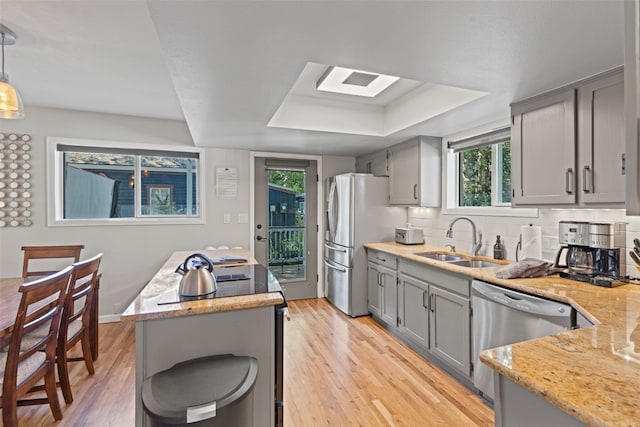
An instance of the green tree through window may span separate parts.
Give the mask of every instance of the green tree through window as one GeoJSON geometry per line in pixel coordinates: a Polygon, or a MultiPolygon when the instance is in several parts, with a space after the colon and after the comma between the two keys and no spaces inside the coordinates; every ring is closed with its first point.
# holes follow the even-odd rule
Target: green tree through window
{"type": "Polygon", "coordinates": [[[484,207],[509,203],[511,199],[511,184],[510,141],[463,150],[458,153],[459,159],[459,207],[484,207]],[[493,175],[497,178],[494,198],[492,180],[493,175]]]}
{"type": "Polygon", "coordinates": [[[295,190],[297,194],[303,194],[305,191],[305,173],[300,171],[280,170],[270,170],[267,172],[268,182],[270,183],[279,185],[295,190]]]}

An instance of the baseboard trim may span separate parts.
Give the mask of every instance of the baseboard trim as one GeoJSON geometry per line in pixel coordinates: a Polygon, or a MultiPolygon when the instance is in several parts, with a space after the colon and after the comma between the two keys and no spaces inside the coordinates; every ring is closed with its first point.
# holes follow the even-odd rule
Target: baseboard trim
{"type": "Polygon", "coordinates": [[[108,315],[100,315],[99,318],[99,323],[110,323],[119,322],[122,315],[118,314],[110,314],[108,315]]]}

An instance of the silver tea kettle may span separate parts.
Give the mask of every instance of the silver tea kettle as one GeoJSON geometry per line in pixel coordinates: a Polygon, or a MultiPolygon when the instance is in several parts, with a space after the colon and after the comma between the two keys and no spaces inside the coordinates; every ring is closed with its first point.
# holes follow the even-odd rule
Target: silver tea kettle
{"type": "Polygon", "coordinates": [[[217,292],[217,285],[215,277],[213,274],[213,264],[209,258],[204,255],[198,253],[194,253],[188,257],[175,271],[183,275],[180,284],[179,291],[180,295],[190,297],[201,296],[217,292]]]}

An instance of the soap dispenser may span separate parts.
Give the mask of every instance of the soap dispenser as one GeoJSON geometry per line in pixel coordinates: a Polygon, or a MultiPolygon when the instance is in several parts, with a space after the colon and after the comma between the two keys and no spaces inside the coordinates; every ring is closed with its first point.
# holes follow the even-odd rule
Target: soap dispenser
{"type": "Polygon", "coordinates": [[[494,259],[505,259],[504,246],[501,241],[500,236],[501,235],[497,235],[497,239],[495,245],[494,243],[493,251],[493,255],[494,259]]]}

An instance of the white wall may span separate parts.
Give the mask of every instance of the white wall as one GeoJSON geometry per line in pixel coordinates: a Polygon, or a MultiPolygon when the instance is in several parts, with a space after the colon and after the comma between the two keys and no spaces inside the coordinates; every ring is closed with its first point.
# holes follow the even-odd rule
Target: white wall
{"type": "MultiPolygon", "coordinates": [[[[32,138],[32,195],[33,225],[29,227],[0,228],[0,277],[12,277],[21,275],[22,256],[21,245],[77,243],[84,244],[83,258],[104,252],[100,299],[100,315],[122,312],[173,251],[201,249],[209,245],[221,245],[249,247],[249,225],[238,223],[238,213],[249,214],[249,152],[245,150],[206,149],[205,225],[139,225],[50,227],[46,225],[46,167],[45,137],[53,136],[137,143],[181,145],[194,146],[185,122],[35,107],[27,107],[24,120],[0,120],[0,131],[4,133],[30,134],[32,138]],[[215,167],[236,167],[238,174],[238,200],[220,200],[215,197],[215,167]],[[224,213],[231,213],[232,223],[223,225],[224,213]]],[[[355,159],[347,157],[328,157],[324,173],[332,174],[345,168],[353,170],[355,159]]]]}

